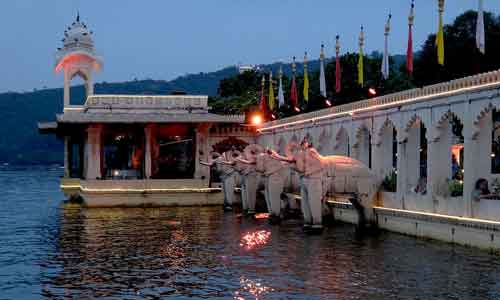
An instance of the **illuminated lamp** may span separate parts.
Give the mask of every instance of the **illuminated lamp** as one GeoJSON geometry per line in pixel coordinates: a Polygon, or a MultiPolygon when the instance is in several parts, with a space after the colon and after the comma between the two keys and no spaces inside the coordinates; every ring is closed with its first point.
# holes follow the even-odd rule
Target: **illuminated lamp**
{"type": "Polygon", "coordinates": [[[299,107],[295,106],[294,109],[296,112],[300,112],[301,111],[299,107]]]}
{"type": "Polygon", "coordinates": [[[332,104],[330,100],[326,99],[325,102],[326,105],[330,107],[332,106],[332,104]]]}
{"type": "Polygon", "coordinates": [[[256,114],[252,116],[251,117],[250,121],[252,125],[258,126],[262,124],[263,123],[263,119],[261,115],[260,114],[256,114]]]}
{"type": "Polygon", "coordinates": [[[368,95],[371,97],[373,97],[377,95],[377,90],[375,88],[371,87],[368,89],[368,95]]]}

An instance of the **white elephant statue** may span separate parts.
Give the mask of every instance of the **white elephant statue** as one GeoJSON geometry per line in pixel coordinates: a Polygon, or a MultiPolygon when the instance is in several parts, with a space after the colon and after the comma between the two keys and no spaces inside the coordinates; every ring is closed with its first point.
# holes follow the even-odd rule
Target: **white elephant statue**
{"type": "Polygon", "coordinates": [[[215,165],[215,169],[219,174],[220,178],[222,182],[224,197],[224,211],[232,211],[232,207],[234,202],[234,192],[236,185],[236,178],[237,174],[236,170],[234,166],[234,158],[239,155],[239,151],[228,151],[221,154],[216,152],[212,152],[209,157],[210,157],[208,162],[204,162],[200,161],[200,163],[207,166],[211,166],[215,165]]]}
{"type": "MultiPolygon", "coordinates": [[[[281,221],[282,213],[282,206],[281,195],[287,182],[290,171],[288,164],[277,160],[271,157],[271,152],[267,151],[263,151],[263,148],[259,146],[258,151],[247,151],[245,155],[247,159],[238,159],[242,164],[253,165],[255,170],[260,177],[264,185],[264,194],[269,215],[269,220],[271,224],[276,224],[281,221]]],[[[248,150],[252,150],[250,147],[248,150]]]]}
{"type": "Polygon", "coordinates": [[[322,201],[326,193],[325,189],[329,186],[337,193],[351,194],[350,201],[357,210],[359,218],[359,225],[364,226],[366,222],[373,223],[375,222],[373,210],[378,189],[376,177],[369,168],[359,161],[348,157],[340,156],[323,156],[316,151],[305,138],[299,146],[293,143],[289,144],[286,150],[286,156],[282,156],[275,152],[272,152],[272,157],[281,161],[289,162],[293,169],[300,175],[301,206],[304,217],[304,225],[305,229],[322,230],[322,201]],[[327,183],[327,187],[324,186],[325,177],[327,183]]]}
{"type": "Polygon", "coordinates": [[[266,151],[259,154],[256,159],[256,169],[261,175],[263,180],[265,192],[265,198],[268,209],[270,215],[269,219],[271,223],[278,223],[281,221],[283,213],[282,208],[282,202],[281,195],[285,187],[285,184],[288,183],[288,178],[290,174],[290,168],[288,163],[276,160],[271,155],[271,151],[266,151]]]}
{"type": "Polygon", "coordinates": [[[243,154],[235,158],[235,168],[240,175],[241,179],[241,189],[242,207],[245,214],[251,215],[255,214],[255,209],[257,196],[257,192],[259,187],[260,176],[256,171],[256,158],[258,154],[263,152],[264,148],[259,145],[253,144],[248,146],[244,149],[243,154]]]}

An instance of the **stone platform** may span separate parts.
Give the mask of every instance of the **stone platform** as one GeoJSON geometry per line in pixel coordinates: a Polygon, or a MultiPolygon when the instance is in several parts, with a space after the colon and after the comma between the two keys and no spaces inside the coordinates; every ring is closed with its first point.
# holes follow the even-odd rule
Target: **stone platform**
{"type": "Polygon", "coordinates": [[[216,205],[223,205],[223,194],[220,188],[208,188],[208,183],[203,180],[156,180],[152,179],[144,180],[93,180],[61,179],[61,187],[66,197],[71,198],[79,195],[83,201],[83,205],[87,207],[146,207],[179,206],[216,205]]]}

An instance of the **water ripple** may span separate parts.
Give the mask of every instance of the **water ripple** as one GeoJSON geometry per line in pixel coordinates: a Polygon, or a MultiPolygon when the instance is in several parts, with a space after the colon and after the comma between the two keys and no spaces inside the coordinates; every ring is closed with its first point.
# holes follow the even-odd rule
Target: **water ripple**
{"type": "Polygon", "coordinates": [[[482,251],[436,242],[425,241],[388,233],[372,238],[356,239],[351,226],[340,224],[328,229],[320,236],[307,236],[301,230],[298,222],[286,222],[277,227],[269,226],[266,220],[241,219],[232,214],[225,214],[217,208],[86,209],[62,204],[63,196],[58,190],[59,169],[32,168],[24,170],[0,170],[1,203],[0,220],[0,299],[166,299],[438,299],[500,299],[500,263],[498,257],[482,251]]]}

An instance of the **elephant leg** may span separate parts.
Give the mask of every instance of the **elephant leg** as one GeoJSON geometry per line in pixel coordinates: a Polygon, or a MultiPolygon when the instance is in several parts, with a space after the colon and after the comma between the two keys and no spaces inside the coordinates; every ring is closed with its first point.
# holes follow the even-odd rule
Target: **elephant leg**
{"type": "Polygon", "coordinates": [[[312,179],[307,179],[306,185],[308,192],[308,202],[309,210],[311,215],[312,223],[313,228],[322,228],[322,212],[323,214],[322,205],[323,192],[322,189],[322,180],[319,178],[314,178],[312,179]]]}
{"type": "Polygon", "coordinates": [[[281,213],[281,194],[283,190],[283,184],[284,186],[283,179],[278,175],[271,175],[270,178],[271,185],[270,186],[271,196],[270,203],[271,207],[269,211],[270,211],[271,215],[279,218],[281,213]]]}
{"type": "Polygon", "coordinates": [[[304,222],[304,226],[311,226],[312,222],[312,217],[308,202],[308,192],[307,188],[304,183],[302,178],[301,183],[301,209],[303,214],[304,222]]]}
{"type": "Polygon", "coordinates": [[[349,199],[349,200],[357,212],[358,216],[358,226],[363,228],[366,222],[366,217],[365,210],[363,206],[360,201],[360,199],[358,195],[355,196],[350,198],[349,199]]]}
{"type": "Polygon", "coordinates": [[[271,212],[271,197],[272,199],[271,187],[272,183],[269,177],[265,177],[264,180],[264,193],[267,209],[270,214],[271,212]]]}
{"type": "Polygon", "coordinates": [[[247,198],[248,193],[248,189],[246,180],[246,176],[242,178],[241,190],[241,194],[242,208],[243,212],[246,212],[248,209],[248,196],[247,198]]]}
{"type": "Polygon", "coordinates": [[[231,208],[233,204],[234,196],[235,179],[234,176],[229,176],[223,179],[224,202],[225,209],[226,208],[231,208]]]}
{"type": "Polygon", "coordinates": [[[254,214],[255,212],[256,199],[257,187],[257,178],[255,174],[250,174],[245,177],[246,179],[245,187],[246,191],[246,202],[247,210],[249,214],[254,214]]]}
{"type": "Polygon", "coordinates": [[[365,220],[363,221],[373,224],[376,222],[373,207],[375,203],[375,198],[377,193],[376,184],[370,178],[365,180],[361,180],[358,184],[358,200],[360,204],[364,209],[365,220]]]}

